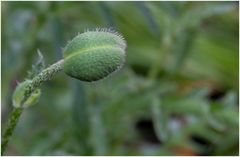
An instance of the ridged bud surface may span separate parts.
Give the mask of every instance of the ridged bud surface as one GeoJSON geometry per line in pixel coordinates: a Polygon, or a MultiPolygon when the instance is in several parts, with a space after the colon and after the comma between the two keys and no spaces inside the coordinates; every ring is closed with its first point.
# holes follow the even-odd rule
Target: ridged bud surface
{"type": "Polygon", "coordinates": [[[125,51],[126,45],[124,40],[121,36],[116,33],[105,31],[98,30],[100,31],[90,31],[80,34],[76,37],[65,47],[64,52],[64,69],[65,73],[72,77],[76,78],[83,81],[96,81],[101,79],[107,76],[118,69],[122,66],[125,60],[125,51]]]}

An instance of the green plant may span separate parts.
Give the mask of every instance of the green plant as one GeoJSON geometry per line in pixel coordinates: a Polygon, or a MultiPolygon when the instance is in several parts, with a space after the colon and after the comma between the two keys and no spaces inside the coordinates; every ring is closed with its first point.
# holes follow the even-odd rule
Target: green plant
{"type": "Polygon", "coordinates": [[[52,79],[52,77],[62,70],[68,75],[82,81],[86,81],[90,82],[99,80],[107,76],[113,72],[119,69],[123,65],[125,58],[125,52],[126,44],[123,38],[117,33],[107,29],[98,29],[95,31],[88,31],[84,33],[80,34],[76,37],[68,44],[64,50],[64,59],[61,60],[43,70],[38,74],[31,80],[27,80],[19,84],[16,89],[13,95],[12,99],[14,108],[11,114],[10,113],[10,118],[5,131],[3,135],[3,139],[1,147],[1,154],[3,154],[10,138],[21,114],[24,108],[26,108],[36,103],[40,95],[40,90],[39,88],[42,84],[44,82],[52,79]]]}
{"type": "Polygon", "coordinates": [[[73,156],[84,155],[88,156],[111,155],[136,155],[140,156],[179,155],[185,156],[190,155],[239,155],[239,109],[239,94],[238,39],[239,29],[238,2],[169,2],[165,1],[159,2],[68,2],[45,1],[31,2],[17,2],[3,1],[1,6],[2,16],[2,64],[1,95],[2,133],[6,127],[7,121],[12,109],[12,96],[18,81],[30,80],[40,72],[29,75],[25,74],[35,62],[36,56],[35,50],[41,48],[47,66],[41,69],[48,67],[47,63],[53,63],[63,58],[62,49],[70,38],[75,37],[77,31],[87,28],[102,27],[111,27],[121,32],[128,44],[126,59],[124,70],[95,83],[86,83],[70,77],[61,71],[51,80],[43,83],[41,87],[41,96],[37,104],[24,110],[5,151],[3,155],[13,155],[40,156],[51,155],[55,156],[69,155],[73,156]]]}

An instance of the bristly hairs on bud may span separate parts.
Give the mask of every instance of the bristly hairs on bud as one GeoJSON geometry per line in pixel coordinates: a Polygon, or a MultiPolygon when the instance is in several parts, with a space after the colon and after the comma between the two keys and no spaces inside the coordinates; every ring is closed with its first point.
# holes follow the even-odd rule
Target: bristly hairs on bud
{"type": "Polygon", "coordinates": [[[125,45],[126,45],[126,41],[124,37],[121,35],[123,34],[121,34],[111,27],[107,28],[103,28],[97,27],[98,28],[91,29],[87,28],[83,30],[85,31],[81,33],[78,32],[78,35],[89,32],[102,32],[111,33],[116,35],[122,39],[125,45]]]}

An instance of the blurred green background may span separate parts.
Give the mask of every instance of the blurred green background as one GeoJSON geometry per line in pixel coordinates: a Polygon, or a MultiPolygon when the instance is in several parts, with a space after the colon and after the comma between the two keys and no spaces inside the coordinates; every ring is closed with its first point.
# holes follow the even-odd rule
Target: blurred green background
{"type": "Polygon", "coordinates": [[[239,53],[238,47],[239,29],[238,2],[2,2],[2,48],[1,52],[2,78],[1,100],[2,126],[3,130],[12,107],[11,102],[11,96],[17,84],[27,78],[29,72],[38,59],[37,48],[41,51],[47,66],[62,58],[62,49],[73,37],[87,29],[93,30],[98,27],[103,28],[111,28],[121,33],[128,43],[126,63],[120,71],[103,80],[93,83],[86,83],[73,79],[62,73],[58,74],[54,79],[45,83],[42,88],[42,93],[39,103],[24,112],[9,144],[6,155],[238,155],[239,141],[238,71],[239,53]]]}

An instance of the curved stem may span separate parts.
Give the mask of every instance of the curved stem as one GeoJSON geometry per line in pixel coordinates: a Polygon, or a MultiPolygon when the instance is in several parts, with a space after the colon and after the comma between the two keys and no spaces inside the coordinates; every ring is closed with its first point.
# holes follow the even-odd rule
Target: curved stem
{"type": "Polygon", "coordinates": [[[24,98],[22,99],[20,107],[21,106],[23,105],[21,104],[25,104],[24,103],[35,90],[42,85],[42,83],[46,81],[51,80],[54,75],[63,69],[63,59],[59,61],[45,69],[40,73],[32,79],[32,83],[27,86],[24,94],[24,98]]]}
{"type": "MultiPolygon", "coordinates": [[[[31,84],[29,84],[26,88],[24,93],[24,97],[21,102],[21,105],[19,106],[22,106],[35,90],[41,86],[43,82],[50,80],[54,75],[63,69],[63,60],[61,60],[59,61],[45,69],[43,71],[33,78],[31,84]]],[[[10,113],[10,117],[7,124],[6,129],[4,130],[1,147],[1,154],[2,156],[4,152],[10,138],[15,128],[23,110],[23,108],[14,108],[12,112],[10,113]]]]}

